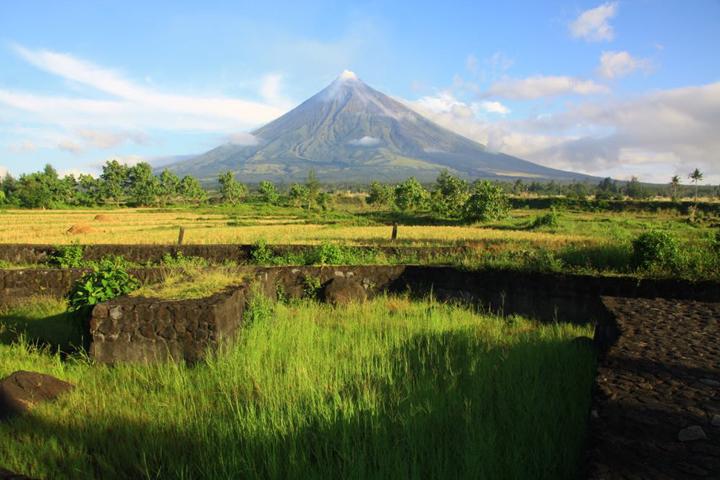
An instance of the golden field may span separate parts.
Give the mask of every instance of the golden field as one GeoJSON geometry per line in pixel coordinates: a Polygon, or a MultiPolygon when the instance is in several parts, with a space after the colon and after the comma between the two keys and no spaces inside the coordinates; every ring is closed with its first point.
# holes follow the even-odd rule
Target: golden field
{"type": "MultiPolygon", "coordinates": [[[[75,242],[86,244],[171,244],[177,241],[179,227],[185,227],[184,244],[250,244],[262,239],[270,243],[293,244],[315,244],[323,242],[337,242],[350,245],[383,243],[389,241],[391,227],[385,225],[355,226],[352,222],[323,224],[310,222],[300,216],[285,212],[269,215],[259,215],[253,212],[242,214],[230,214],[223,212],[180,210],[159,211],[155,209],[75,210],[10,210],[0,212],[0,243],[68,244],[75,242]]],[[[570,242],[587,241],[590,237],[578,233],[566,234],[474,226],[439,226],[417,225],[413,226],[400,226],[398,239],[402,244],[421,245],[437,245],[493,241],[527,242],[540,245],[557,246],[570,242]]]]}

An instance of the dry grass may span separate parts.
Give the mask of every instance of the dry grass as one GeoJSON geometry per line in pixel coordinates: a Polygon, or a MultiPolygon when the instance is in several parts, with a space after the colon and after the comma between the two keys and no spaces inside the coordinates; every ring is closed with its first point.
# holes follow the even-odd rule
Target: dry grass
{"type": "Polygon", "coordinates": [[[186,268],[179,270],[169,271],[164,277],[162,283],[144,286],[130,294],[132,296],[152,298],[159,298],[167,300],[182,300],[202,298],[215,294],[232,285],[239,285],[247,279],[247,274],[234,269],[215,268],[210,270],[199,268],[186,268]]]}
{"type": "MultiPolygon", "coordinates": [[[[118,209],[107,213],[96,210],[39,211],[15,210],[0,212],[0,243],[68,244],[79,239],[67,231],[72,227],[93,225],[91,229],[82,231],[81,242],[88,244],[148,244],[170,244],[176,242],[179,226],[185,227],[185,244],[214,244],[218,243],[249,244],[264,239],[271,243],[317,244],[330,241],[352,245],[380,243],[390,240],[390,226],[355,226],[306,224],[304,219],[285,214],[261,217],[257,215],[231,216],[221,213],[195,213],[187,211],[160,211],[144,209],[118,209]],[[239,226],[230,226],[228,222],[239,222],[239,226]]],[[[567,235],[517,230],[484,228],[472,226],[400,226],[399,241],[419,245],[438,245],[502,240],[526,242],[548,247],[559,247],[567,243],[588,239],[581,235],[567,235]]]]}

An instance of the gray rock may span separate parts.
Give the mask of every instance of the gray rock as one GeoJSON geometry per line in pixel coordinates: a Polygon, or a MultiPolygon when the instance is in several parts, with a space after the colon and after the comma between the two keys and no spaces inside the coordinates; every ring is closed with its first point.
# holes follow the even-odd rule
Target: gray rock
{"type": "Polygon", "coordinates": [[[697,425],[693,425],[683,429],[679,431],[678,436],[678,440],[682,442],[687,442],[699,440],[703,440],[708,439],[704,431],[701,427],[697,425]]]}
{"type": "Polygon", "coordinates": [[[715,426],[716,427],[720,427],[720,415],[716,414],[712,417],[711,421],[711,425],[715,426]]]}
{"type": "Polygon", "coordinates": [[[367,293],[364,287],[358,282],[352,279],[346,278],[336,277],[329,282],[325,288],[324,295],[326,302],[336,305],[345,305],[352,302],[364,302],[367,298],[367,293]]]}
{"type": "Polygon", "coordinates": [[[700,382],[706,385],[713,387],[720,387],[720,381],[719,381],[712,379],[707,378],[704,378],[700,379],[700,382]]]}

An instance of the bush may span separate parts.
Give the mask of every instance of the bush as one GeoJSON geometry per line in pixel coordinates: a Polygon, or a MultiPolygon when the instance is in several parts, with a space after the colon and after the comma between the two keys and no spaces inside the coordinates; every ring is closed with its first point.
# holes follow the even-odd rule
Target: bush
{"type": "Polygon", "coordinates": [[[54,251],[50,254],[47,263],[52,266],[60,268],[80,268],[83,266],[84,248],[83,246],[76,244],[53,247],[54,251]]]}
{"type": "Polygon", "coordinates": [[[76,282],[68,296],[70,310],[78,310],[82,308],[104,302],[129,293],[138,288],[140,284],[138,280],[126,271],[126,263],[122,257],[109,257],[103,259],[94,266],[92,271],[86,274],[76,282]]]}
{"type": "Polygon", "coordinates": [[[531,226],[532,229],[535,229],[544,227],[555,228],[559,226],[559,218],[560,216],[554,206],[549,213],[536,217],[531,226]]]}
{"type": "Polygon", "coordinates": [[[507,216],[510,209],[510,204],[505,193],[501,187],[486,181],[479,181],[474,184],[473,192],[466,202],[463,208],[463,219],[470,222],[499,220],[507,216]]]}
{"type": "Polygon", "coordinates": [[[308,263],[312,264],[329,265],[335,265],[347,263],[352,263],[347,261],[347,257],[345,249],[340,245],[328,243],[323,243],[314,251],[312,257],[308,263]]]}
{"type": "Polygon", "coordinates": [[[207,267],[209,263],[208,260],[202,257],[194,256],[185,256],[180,250],[174,254],[168,252],[163,255],[161,262],[162,265],[173,268],[184,268],[203,267],[207,267]]]}
{"type": "Polygon", "coordinates": [[[274,261],[275,255],[269,247],[267,241],[261,239],[256,242],[251,248],[250,252],[250,256],[253,262],[258,264],[265,265],[272,264],[274,261]]]}
{"type": "Polygon", "coordinates": [[[680,258],[680,252],[678,244],[675,238],[666,232],[658,231],[651,231],[642,234],[633,241],[632,245],[633,249],[632,262],[633,268],[643,270],[673,270],[678,267],[680,258]]]}

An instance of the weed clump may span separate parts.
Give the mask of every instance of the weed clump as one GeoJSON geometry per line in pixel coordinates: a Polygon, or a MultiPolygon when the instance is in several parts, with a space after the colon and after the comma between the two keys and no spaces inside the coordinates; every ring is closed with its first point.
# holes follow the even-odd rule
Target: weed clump
{"type": "Polygon", "coordinates": [[[557,228],[559,225],[559,220],[560,216],[558,212],[554,206],[550,212],[539,216],[535,218],[531,225],[530,229],[536,229],[545,227],[550,228],[557,228]]]}
{"type": "Polygon", "coordinates": [[[68,296],[69,309],[74,311],[113,299],[131,292],[140,286],[140,282],[126,270],[127,265],[122,257],[106,257],[92,267],[92,271],[82,276],[74,285],[68,296]]]}
{"type": "Polygon", "coordinates": [[[47,261],[48,265],[60,268],[80,268],[84,266],[84,247],[78,244],[73,244],[69,245],[63,245],[54,247],[54,249],[50,254],[47,261]]]}
{"type": "Polygon", "coordinates": [[[659,231],[651,231],[642,234],[632,242],[633,253],[631,260],[632,266],[637,270],[673,270],[677,268],[680,262],[680,250],[677,240],[671,235],[665,232],[659,231]]]}

